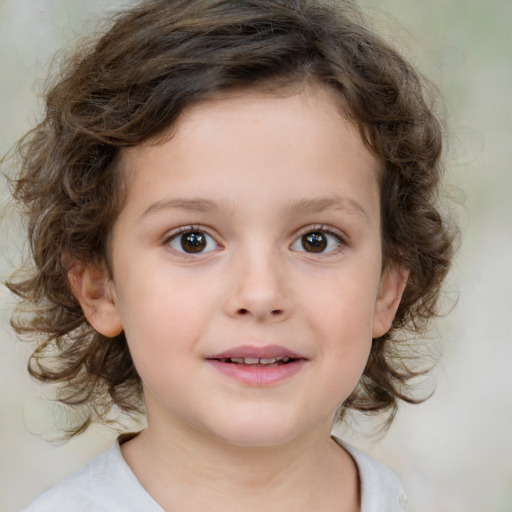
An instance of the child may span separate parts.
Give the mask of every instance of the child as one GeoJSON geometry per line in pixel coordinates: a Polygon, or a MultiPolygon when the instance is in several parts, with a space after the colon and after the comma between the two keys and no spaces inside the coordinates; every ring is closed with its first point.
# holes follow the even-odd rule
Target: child
{"type": "Polygon", "coordinates": [[[145,411],[148,427],[138,434],[125,435],[106,453],[35,500],[27,511],[298,511],[381,512],[406,510],[404,491],[392,471],[331,435],[331,427],[350,410],[386,413],[391,422],[399,400],[415,401],[406,384],[417,374],[400,344],[405,329],[420,334],[435,313],[438,294],[452,257],[452,237],[437,207],[441,144],[440,124],[425,102],[419,78],[404,59],[363,26],[356,12],[347,5],[310,0],[149,0],[124,12],[98,41],[73,57],[47,96],[45,119],[19,144],[20,168],[13,192],[27,215],[32,261],[7,286],[22,299],[12,323],[21,336],[38,341],[30,362],[30,373],[41,381],[61,383],[60,401],[89,412],[70,434],[82,433],[92,422],[109,421],[113,409],[134,415],[145,411]]]}

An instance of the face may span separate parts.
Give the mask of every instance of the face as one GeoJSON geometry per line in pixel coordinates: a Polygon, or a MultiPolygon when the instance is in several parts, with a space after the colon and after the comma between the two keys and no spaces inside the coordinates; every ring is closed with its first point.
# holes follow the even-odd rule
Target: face
{"type": "MultiPolygon", "coordinates": [[[[330,430],[336,409],[351,393],[365,367],[372,340],[389,329],[402,291],[403,275],[395,269],[382,272],[378,165],[361,140],[357,128],[341,116],[326,92],[309,90],[286,98],[252,93],[233,95],[191,108],[182,117],[172,137],[162,143],[141,145],[125,151],[120,162],[128,187],[127,201],[116,223],[111,238],[112,280],[88,301],[80,300],[93,326],[108,336],[125,331],[133,360],[143,382],[149,425],[175,425],[238,445],[276,445],[320,429],[330,430]]],[[[95,276],[86,273],[85,280],[94,289],[95,276]]]]}

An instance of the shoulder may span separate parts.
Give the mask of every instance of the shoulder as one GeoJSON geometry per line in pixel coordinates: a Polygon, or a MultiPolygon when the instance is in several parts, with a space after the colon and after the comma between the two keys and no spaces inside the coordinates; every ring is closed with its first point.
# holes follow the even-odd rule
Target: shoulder
{"type": "Polygon", "coordinates": [[[386,466],[365,453],[333,436],[333,439],[344,448],[351,455],[355,462],[358,469],[361,488],[361,512],[407,512],[407,498],[401,482],[393,471],[386,466]]]}
{"type": "Polygon", "coordinates": [[[93,459],[81,469],[60,482],[38,497],[23,512],[122,512],[132,511],[163,512],[162,508],[158,505],[144,489],[122,457],[118,442],[109,451],[93,459]]]}

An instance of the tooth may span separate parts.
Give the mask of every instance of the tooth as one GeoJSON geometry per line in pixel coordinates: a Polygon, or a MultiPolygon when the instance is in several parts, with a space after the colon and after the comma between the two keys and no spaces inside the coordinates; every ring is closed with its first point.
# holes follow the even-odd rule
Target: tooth
{"type": "Polygon", "coordinates": [[[285,364],[287,362],[291,359],[288,357],[283,357],[282,360],[285,364]]]}
{"type": "Polygon", "coordinates": [[[271,364],[276,362],[277,360],[277,358],[272,358],[264,359],[266,358],[261,358],[260,361],[261,364],[271,364]]]}
{"type": "Polygon", "coordinates": [[[243,364],[244,362],[244,358],[230,358],[230,359],[232,363],[243,364]]]}
{"type": "Polygon", "coordinates": [[[244,363],[247,364],[257,364],[259,362],[259,358],[243,358],[244,363]]]}

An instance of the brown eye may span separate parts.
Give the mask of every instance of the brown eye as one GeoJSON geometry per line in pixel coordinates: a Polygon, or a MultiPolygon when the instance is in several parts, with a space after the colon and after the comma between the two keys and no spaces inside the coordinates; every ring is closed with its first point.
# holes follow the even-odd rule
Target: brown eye
{"type": "Polygon", "coordinates": [[[305,252],[312,254],[319,253],[329,253],[334,251],[344,243],[341,236],[329,231],[328,230],[311,231],[297,238],[291,246],[292,251],[305,252]]]}
{"type": "Polygon", "coordinates": [[[328,243],[327,238],[325,234],[320,232],[315,232],[304,235],[301,239],[301,243],[304,250],[308,252],[317,253],[324,252],[327,247],[328,243]]]}
{"type": "Polygon", "coordinates": [[[195,254],[207,252],[214,250],[219,246],[212,237],[206,233],[199,231],[185,231],[174,236],[168,241],[168,245],[176,251],[189,254],[195,254]]]}
{"type": "Polygon", "coordinates": [[[195,253],[202,252],[206,246],[206,240],[204,234],[199,232],[192,232],[181,235],[180,241],[182,249],[186,252],[195,253]]]}

